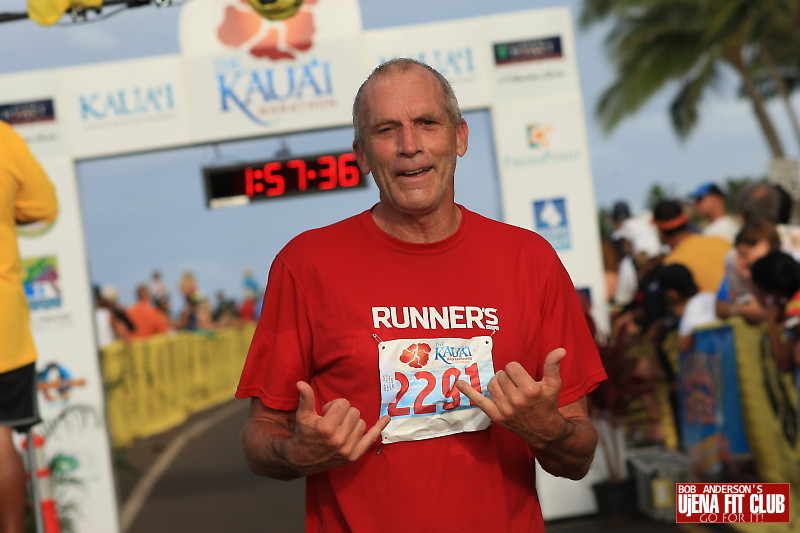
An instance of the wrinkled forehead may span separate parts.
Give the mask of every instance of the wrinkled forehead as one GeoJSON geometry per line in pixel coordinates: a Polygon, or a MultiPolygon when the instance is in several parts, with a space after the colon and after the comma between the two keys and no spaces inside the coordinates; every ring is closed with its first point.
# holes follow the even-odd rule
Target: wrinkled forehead
{"type": "Polygon", "coordinates": [[[365,82],[360,104],[360,111],[369,113],[370,109],[370,103],[382,98],[387,92],[393,91],[399,86],[405,84],[409,85],[411,90],[418,94],[424,94],[429,102],[438,104],[438,108],[445,110],[445,99],[444,90],[435,75],[423,66],[412,64],[406,65],[392,65],[385,70],[377,73],[365,82]]]}

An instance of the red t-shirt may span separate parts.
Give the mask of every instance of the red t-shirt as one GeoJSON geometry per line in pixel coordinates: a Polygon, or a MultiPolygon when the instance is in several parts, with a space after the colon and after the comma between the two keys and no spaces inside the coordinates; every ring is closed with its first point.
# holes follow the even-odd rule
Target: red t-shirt
{"type": "MultiPolygon", "coordinates": [[[[560,367],[563,384],[559,404],[569,404],[592,390],[606,377],[572,283],[552,247],[534,232],[493,221],[463,209],[462,223],[454,235],[436,244],[413,244],[397,240],[377,228],[368,211],[327,227],[306,232],[292,240],[278,255],[271,268],[263,308],[236,394],[238,398],[257,397],[269,408],[294,411],[298,405],[297,380],[311,382],[318,408],[341,396],[358,409],[369,428],[378,420],[381,403],[377,337],[385,342],[397,339],[468,338],[491,335],[495,370],[518,360],[535,379],[540,379],[545,355],[562,346],[569,352],[560,367]],[[429,313],[447,317],[444,322],[419,318],[429,313]]],[[[306,531],[489,531],[518,532],[543,531],[543,522],[536,492],[533,453],[519,437],[494,424],[487,429],[430,439],[382,444],[380,439],[357,461],[307,478],[306,531]]]]}

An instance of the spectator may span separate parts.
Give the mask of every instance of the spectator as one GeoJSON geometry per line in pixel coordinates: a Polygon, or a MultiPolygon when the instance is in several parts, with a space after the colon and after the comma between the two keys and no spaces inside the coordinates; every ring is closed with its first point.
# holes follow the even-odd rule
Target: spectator
{"type": "Polygon", "coordinates": [[[22,269],[16,233],[17,226],[40,221],[50,222],[56,219],[58,204],[55,188],[21,136],[5,122],[0,122],[0,531],[16,533],[24,531],[24,519],[26,503],[26,484],[23,464],[13,442],[13,431],[25,431],[39,422],[35,385],[37,353],[29,323],[29,312],[22,281],[22,269]]]}
{"type": "Polygon", "coordinates": [[[150,288],[153,300],[153,305],[162,309],[169,306],[165,306],[164,302],[168,302],[170,297],[168,289],[162,278],[161,272],[157,270],[154,270],[151,275],[151,281],[150,288]]]}
{"type": "Polygon", "coordinates": [[[227,298],[225,294],[221,289],[216,292],[217,303],[212,314],[212,319],[214,324],[219,327],[225,327],[233,324],[237,316],[235,302],[227,298]]]}
{"type": "Polygon", "coordinates": [[[132,338],[137,339],[144,339],[153,335],[165,333],[169,330],[169,322],[162,312],[152,305],[152,295],[148,286],[143,284],[136,287],[136,303],[128,309],[128,315],[134,325],[134,330],[132,334],[132,338]]]}
{"type": "Polygon", "coordinates": [[[740,224],[726,212],[725,194],[715,183],[705,183],[697,188],[691,195],[695,214],[706,223],[701,232],[705,235],[720,237],[732,243],[740,228],[740,224]]]}
{"type": "Polygon", "coordinates": [[[664,266],[659,275],[659,282],[670,310],[678,319],[678,349],[682,352],[687,352],[692,348],[694,331],[697,327],[715,322],[717,318],[714,310],[715,296],[713,292],[700,292],[692,277],[691,272],[684,265],[677,263],[664,266]]]}
{"type": "Polygon", "coordinates": [[[766,318],[765,311],[753,293],[750,271],[752,264],[758,259],[771,252],[780,250],[780,238],[776,230],[775,225],[765,219],[758,218],[745,224],[735,238],[735,248],[732,261],[729,255],[726,259],[726,272],[716,296],[716,313],[718,317],[724,319],[734,316],[742,316],[748,323],[758,323],[766,318]]]}
{"type": "Polygon", "coordinates": [[[614,246],[616,251],[620,258],[625,255],[625,252],[622,241],[622,236],[619,231],[626,220],[628,220],[631,216],[631,212],[629,206],[625,201],[616,201],[612,207],[610,217],[613,225],[613,229],[611,235],[611,241],[614,246]]]}
{"type": "Polygon", "coordinates": [[[109,297],[116,298],[116,293],[108,287],[102,288],[95,286],[93,289],[95,300],[95,311],[94,315],[96,338],[100,350],[117,340],[121,340],[125,342],[129,342],[131,337],[132,325],[124,321],[120,317],[115,311],[113,304],[109,297]]]}
{"type": "Polygon", "coordinates": [[[695,282],[702,292],[716,292],[723,278],[725,269],[725,256],[731,248],[731,243],[717,236],[696,235],[689,230],[689,219],[682,205],[674,200],[662,200],[654,206],[653,217],[654,223],[658,230],[660,241],[669,247],[670,251],[664,259],[664,264],[681,263],[689,269],[695,282]]]}
{"type": "Polygon", "coordinates": [[[182,276],[179,285],[179,291],[187,304],[192,300],[195,293],[199,290],[197,284],[194,274],[190,271],[186,271],[182,276]]]}
{"type": "Polygon", "coordinates": [[[738,207],[740,216],[744,223],[757,219],[765,219],[775,224],[779,224],[781,219],[783,199],[776,188],[763,182],[754,182],[743,187],[739,194],[738,201],[738,207]]]}
{"type": "Polygon", "coordinates": [[[633,301],[638,290],[643,270],[649,270],[645,263],[660,256],[660,245],[657,232],[651,222],[652,218],[650,214],[646,213],[635,218],[628,218],[617,231],[622,241],[625,251],[625,255],[620,262],[618,280],[613,299],[614,303],[621,306],[627,306],[633,301]]]}
{"type": "Polygon", "coordinates": [[[792,255],[796,260],[800,260],[800,227],[789,224],[790,219],[793,208],[793,201],[790,195],[780,186],[761,182],[754,182],[742,189],[739,198],[739,209],[742,220],[746,222],[760,218],[767,220],[776,225],[776,229],[781,241],[781,250],[792,255]]]}
{"type": "MultiPolygon", "coordinates": [[[[766,310],[769,339],[779,369],[783,372],[793,372],[800,364],[800,312],[800,265],[791,255],[779,251],[770,253],[754,262],[751,270],[752,280],[757,289],[755,293],[766,310]]],[[[795,374],[795,383],[800,383],[800,376],[795,374]]]]}
{"type": "Polygon", "coordinates": [[[257,301],[255,292],[251,289],[245,289],[244,294],[244,298],[239,309],[239,317],[244,321],[255,321],[257,317],[257,301]]]}
{"type": "Polygon", "coordinates": [[[254,294],[258,294],[262,287],[256,280],[250,267],[246,267],[243,271],[243,290],[252,290],[254,294]]]}
{"type": "Polygon", "coordinates": [[[114,331],[119,332],[118,337],[128,340],[132,337],[135,327],[126,310],[118,303],[118,290],[113,285],[107,285],[102,287],[100,293],[102,300],[111,312],[112,316],[112,322],[116,322],[116,324],[112,324],[114,331]]]}

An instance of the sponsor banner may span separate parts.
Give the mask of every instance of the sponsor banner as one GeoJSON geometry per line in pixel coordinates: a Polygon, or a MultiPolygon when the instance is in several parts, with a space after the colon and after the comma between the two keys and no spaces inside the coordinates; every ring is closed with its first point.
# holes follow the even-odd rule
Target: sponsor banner
{"type": "Polygon", "coordinates": [[[350,125],[352,99],[363,77],[364,68],[360,13],[356,0],[336,0],[305,1],[298,14],[286,20],[270,21],[255,15],[250,7],[234,0],[195,0],[182,8],[180,23],[180,42],[192,95],[193,135],[200,142],[350,125]]]}
{"type": "Polygon", "coordinates": [[[37,429],[52,425],[44,446],[45,455],[51,469],[59,472],[68,483],[55,484],[53,488],[59,505],[76,508],[73,518],[75,531],[116,533],[119,525],[104,402],[104,389],[99,367],[94,334],[91,292],[86,265],[86,256],[73,161],[66,157],[46,157],[39,160],[55,185],[59,203],[59,215],[54,223],[37,231],[19,234],[19,241],[25,290],[30,310],[30,320],[38,353],[37,370],[39,374],[39,409],[45,424],[37,429]]]}
{"type": "Polygon", "coordinates": [[[15,129],[26,141],[34,154],[38,157],[65,155],[69,152],[64,131],[63,102],[58,101],[59,74],[53,71],[35,71],[19,74],[0,76],[0,119],[12,125],[15,129]]]}
{"type": "Polygon", "coordinates": [[[601,330],[607,328],[600,248],[594,196],[580,98],[567,96],[560,98],[545,98],[533,100],[497,103],[491,108],[495,148],[497,156],[504,220],[509,223],[534,230],[548,240],[558,253],[576,285],[590,288],[593,296],[593,314],[601,330]]]}
{"type": "Polygon", "coordinates": [[[419,60],[433,67],[449,80],[457,96],[462,110],[481,109],[486,108],[490,103],[489,87],[491,68],[489,49],[486,44],[484,19],[466,19],[466,20],[416,25],[371,31],[365,33],[367,52],[367,71],[362,75],[363,79],[376,66],[393,58],[406,57],[419,60]]]}
{"type": "Polygon", "coordinates": [[[571,234],[566,204],[567,200],[563,197],[558,197],[542,200],[534,200],[533,204],[534,216],[534,230],[548,240],[556,251],[563,251],[570,250],[572,246],[570,232],[571,234]]]}
{"type": "Polygon", "coordinates": [[[569,9],[564,8],[519,12],[496,15],[487,18],[488,37],[491,55],[494,100],[524,99],[580,92],[573,35],[569,9]]]}
{"type": "Polygon", "coordinates": [[[702,329],[694,333],[694,345],[692,351],[680,354],[678,388],[679,420],[683,447],[690,456],[693,470],[704,479],[718,479],[730,461],[747,459],[750,453],[742,411],[733,328],[729,327],[702,329]]]}
{"type": "MultiPolygon", "coordinates": [[[[306,53],[319,48],[318,41],[359,35],[362,31],[360,8],[357,0],[305,0],[298,13],[288,19],[272,21],[258,16],[247,3],[236,0],[192,0],[181,7],[178,32],[181,54],[185,57],[233,54],[253,57],[265,63],[298,60],[306,53]]],[[[351,60],[350,56],[344,56],[344,60],[351,60]]]]}
{"type": "Polygon", "coordinates": [[[68,121],[72,154],[78,159],[164,148],[189,144],[182,64],[179,56],[163,56],[149,59],[101,64],[64,70],[65,110],[68,121]]]}
{"type": "Polygon", "coordinates": [[[194,57],[185,59],[192,93],[193,136],[200,142],[351,125],[352,100],[360,83],[363,71],[360,42],[356,37],[328,41],[294,61],[265,61],[244,55],[194,57]],[[341,61],[342,57],[356,58],[352,61],[341,61]]]}
{"type": "Polygon", "coordinates": [[[790,523],[790,483],[676,483],[675,491],[676,503],[676,523],[790,523]]]}

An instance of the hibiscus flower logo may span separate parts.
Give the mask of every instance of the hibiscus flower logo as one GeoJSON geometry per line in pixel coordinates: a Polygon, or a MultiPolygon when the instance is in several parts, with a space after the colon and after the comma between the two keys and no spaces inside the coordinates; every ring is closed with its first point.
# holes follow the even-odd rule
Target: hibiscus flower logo
{"type": "Polygon", "coordinates": [[[240,0],[226,6],[223,23],[217,27],[217,36],[224,45],[235,48],[248,48],[248,53],[254,57],[275,60],[285,59],[290,60],[295,59],[299,53],[309,50],[312,46],[315,29],[312,12],[318,0],[305,0],[301,9],[297,14],[284,20],[272,21],[263,18],[253,10],[246,0],[240,0]]]}
{"type": "Polygon", "coordinates": [[[431,349],[430,345],[423,343],[416,343],[411,345],[403,351],[400,357],[400,362],[407,363],[410,367],[417,368],[421,368],[427,365],[431,349]]]}

